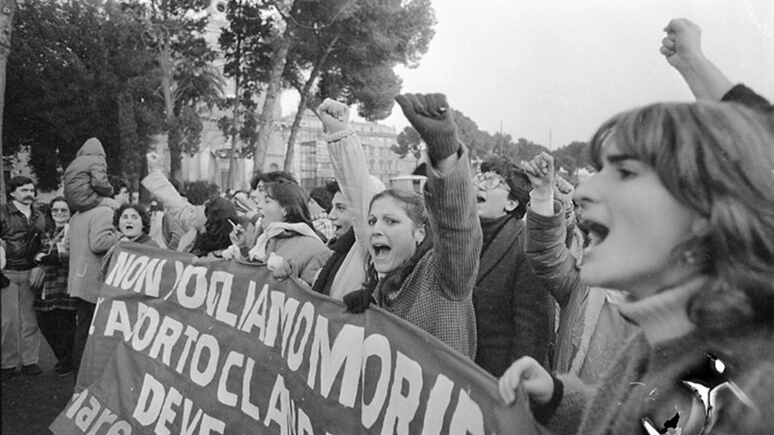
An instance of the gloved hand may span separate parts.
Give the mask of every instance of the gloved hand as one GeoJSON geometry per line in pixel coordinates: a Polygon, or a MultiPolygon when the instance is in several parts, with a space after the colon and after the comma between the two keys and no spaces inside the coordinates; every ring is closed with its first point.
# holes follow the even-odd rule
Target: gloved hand
{"type": "Polygon", "coordinates": [[[347,311],[358,314],[364,312],[368,308],[371,303],[375,303],[369,290],[358,290],[345,295],[342,299],[347,307],[347,311]]]}
{"type": "Polygon", "coordinates": [[[394,98],[400,106],[405,116],[426,144],[429,158],[433,166],[437,166],[438,162],[459,151],[460,144],[455,123],[445,95],[439,94],[406,94],[398,95],[394,98]]]}

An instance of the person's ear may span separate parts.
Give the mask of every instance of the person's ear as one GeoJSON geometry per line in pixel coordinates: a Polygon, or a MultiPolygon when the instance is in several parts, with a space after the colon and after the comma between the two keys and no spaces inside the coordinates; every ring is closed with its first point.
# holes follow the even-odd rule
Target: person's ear
{"type": "Polygon", "coordinates": [[[506,203],[504,208],[507,213],[509,213],[513,211],[518,207],[519,203],[519,201],[515,200],[509,198],[506,203]]]}
{"type": "Polygon", "coordinates": [[[414,239],[417,246],[423,242],[425,237],[426,237],[426,233],[425,224],[422,224],[422,225],[415,229],[414,232],[414,239]]]}

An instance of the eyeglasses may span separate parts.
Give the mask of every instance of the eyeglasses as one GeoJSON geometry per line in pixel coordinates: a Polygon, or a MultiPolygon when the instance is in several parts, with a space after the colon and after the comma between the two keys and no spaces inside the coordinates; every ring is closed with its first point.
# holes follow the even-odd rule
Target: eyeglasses
{"type": "Polygon", "coordinates": [[[479,173],[475,175],[474,180],[474,185],[479,188],[489,190],[494,189],[501,185],[510,193],[510,188],[503,178],[499,174],[492,172],[487,172],[485,173],[479,173]]]}
{"type": "Polygon", "coordinates": [[[69,213],[69,209],[67,208],[52,208],[51,211],[53,213],[69,213]]]}

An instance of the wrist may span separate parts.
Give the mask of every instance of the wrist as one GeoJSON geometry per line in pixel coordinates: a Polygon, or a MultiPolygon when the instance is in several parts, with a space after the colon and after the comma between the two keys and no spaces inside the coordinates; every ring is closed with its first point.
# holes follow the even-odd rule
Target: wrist
{"type": "Polygon", "coordinates": [[[355,133],[349,128],[345,128],[345,129],[330,133],[325,136],[325,140],[330,143],[337,142],[355,133]]]}
{"type": "Polygon", "coordinates": [[[531,401],[531,409],[534,417],[539,423],[546,424],[555,413],[563,397],[564,389],[564,384],[552,374],[550,375],[553,387],[550,396],[537,398],[531,401]]]}

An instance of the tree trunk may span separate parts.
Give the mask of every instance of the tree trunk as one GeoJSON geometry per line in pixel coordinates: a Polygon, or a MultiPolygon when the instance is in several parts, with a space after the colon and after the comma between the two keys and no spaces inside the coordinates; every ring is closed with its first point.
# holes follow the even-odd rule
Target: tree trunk
{"type": "Polygon", "coordinates": [[[181,179],[180,169],[181,165],[181,136],[174,112],[174,98],[172,94],[172,73],[173,67],[171,59],[171,49],[169,46],[169,41],[166,40],[161,42],[159,49],[159,60],[162,74],[161,75],[162,92],[164,97],[165,105],[166,124],[168,137],[167,144],[170,160],[170,178],[181,179]]]}
{"type": "MultiPolygon", "coordinates": [[[[288,172],[292,172],[292,164],[294,156],[294,146],[298,130],[299,130],[308,99],[308,92],[301,92],[300,99],[297,109],[296,115],[292,124],[286,150],[285,158],[283,168],[284,171],[288,172]]],[[[306,81],[308,85],[311,81],[306,81]]]]}
{"type": "Polygon", "coordinates": [[[288,20],[282,36],[278,41],[273,54],[271,68],[263,106],[261,114],[259,118],[259,129],[256,140],[254,156],[254,171],[263,171],[274,120],[274,108],[276,100],[281,92],[281,82],[289,51],[292,40],[292,36],[294,25],[292,21],[288,20]]]}
{"type": "Polygon", "coordinates": [[[0,204],[6,204],[5,171],[3,157],[3,146],[2,142],[3,124],[4,102],[6,83],[6,71],[7,59],[10,52],[11,44],[12,19],[14,14],[16,5],[15,0],[0,0],[0,193],[0,204]]]}
{"type": "Polygon", "coordinates": [[[294,149],[295,141],[306,107],[312,87],[333,48],[339,39],[337,35],[328,45],[316,63],[310,74],[309,78],[305,83],[303,88],[300,92],[300,100],[297,109],[296,115],[290,131],[290,135],[288,140],[284,163],[284,171],[288,172],[292,172],[292,164],[294,156],[294,149]]]}
{"type": "Polygon", "coordinates": [[[235,78],[235,95],[233,111],[232,125],[231,148],[229,159],[228,186],[225,188],[235,188],[235,170],[236,150],[238,134],[238,125],[239,91],[239,74],[235,78]]]}

